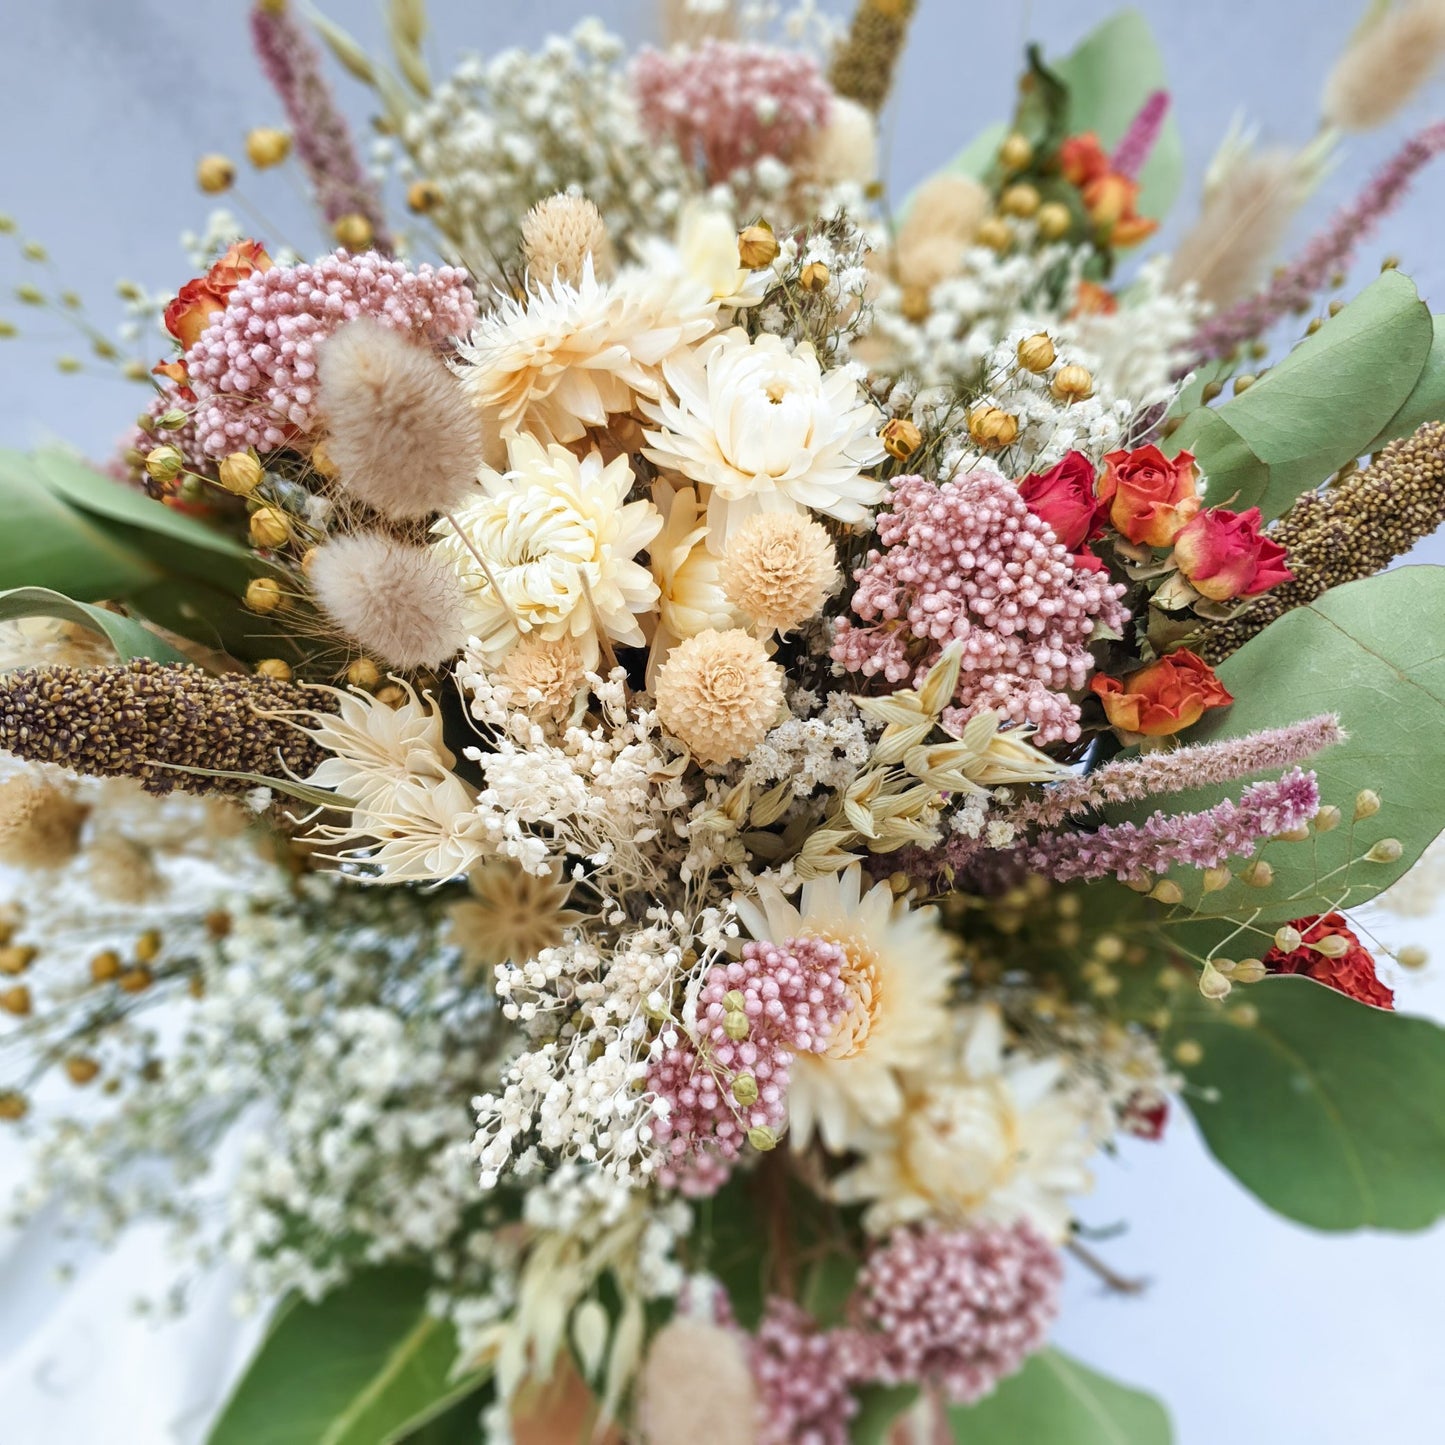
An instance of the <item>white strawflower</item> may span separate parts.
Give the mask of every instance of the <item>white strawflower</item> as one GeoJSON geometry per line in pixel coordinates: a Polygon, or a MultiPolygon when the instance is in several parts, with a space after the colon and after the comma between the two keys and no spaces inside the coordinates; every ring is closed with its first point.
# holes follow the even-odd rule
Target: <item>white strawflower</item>
{"type": "Polygon", "coordinates": [[[757,899],[737,898],[738,917],[754,938],[779,943],[807,935],[842,946],[846,955],[842,978],[853,994],[853,1006],[836,1027],[823,1053],[799,1055],[793,1062],[788,1101],[790,1131],[800,1149],[817,1133],[828,1150],[844,1153],[903,1113],[906,1101],[900,1073],[915,1066],[937,1046],[946,1029],[948,993],[956,968],[955,948],[933,908],[911,908],[895,899],[886,881],[863,893],[861,868],[856,862],[840,873],[807,881],[795,906],[773,884],[760,884],[757,899]]]}
{"type": "Polygon", "coordinates": [[[744,756],[762,741],[783,706],[783,668],[769,659],[763,643],[740,629],[721,631],[708,629],[677,644],[657,673],[655,691],[658,717],[664,727],[685,744],[700,762],[718,764],[744,756]]]}
{"type": "Polygon", "coordinates": [[[461,383],[487,424],[507,439],[524,432],[544,443],[579,441],[590,427],[606,427],[611,416],[632,411],[639,398],[656,398],[661,392],[660,366],[674,351],[691,345],[713,329],[716,306],[700,286],[626,272],[610,284],[600,283],[589,255],[576,286],[559,277],[550,284],[535,281],[524,302],[501,296],[496,309],[481,319],[468,342],[459,347],[461,383]]]}
{"type": "Polygon", "coordinates": [[[650,445],[644,452],[654,463],[708,487],[709,548],[723,553],[734,530],[758,511],[812,510],[851,524],[865,521],[886,488],[861,472],[884,457],[877,435],[878,414],[846,369],[824,373],[812,348],[805,344],[791,350],[780,337],[767,333],[753,340],[736,328],[694,350],[672,356],[662,369],[673,394],[643,408],[659,428],[645,433],[650,445]]]}
{"type": "Polygon", "coordinates": [[[563,445],[544,447],[530,437],[518,436],[509,443],[511,470],[502,475],[484,467],[479,475],[481,493],[453,514],[467,541],[457,535],[448,519],[436,523],[437,545],[459,573],[467,590],[467,626],[495,664],[524,636],[535,634],[551,642],[571,636],[587,669],[596,667],[601,654],[600,635],[627,647],[646,643],[639,619],[654,610],[659,587],[646,566],[634,560],[661,530],[663,517],[650,501],[626,502],[634,478],[626,455],[607,463],[594,451],[581,461],[563,445]]]}
{"type": "Polygon", "coordinates": [[[740,264],[738,230],[734,220],[728,212],[695,200],[685,207],[679,220],[676,243],[677,264],[682,273],[705,289],[706,294],[721,305],[732,307],[751,306],[761,301],[770,279],[768,270],[752,271],[740,264]]]}
{"type": "Polygon", "coordinates": [[[1087,1162],[1096,1147],[1097,1102],[1086,1084],[1066,1085],[1064,1061],[1006,1052],[1004,1026],[997,1007],[986,1003],[965,1012],[947,1057],[916,1058],[906,1081],[904,1109],[891,1125],[853,1139],[863,1161],[835,1181],[835,1197],[844,1202],[870,1201],[864,1225],[876,1234],[924,1220],[950,1227],[982,1222],[1009,1224],[1024,1218],[1055,1242],[1067,1237],[1072,1215],[1069,1198],[1092,1187],[1087,1162]]]}
{"type": "Polygon", "coordinates": [[[722,587],[728,601],[765,627],[785,633],[816,615],[839,578],[834,546],[826,530],[816,521],[797,513],[759,513],[734,532],[721,566],[722,587]]]}

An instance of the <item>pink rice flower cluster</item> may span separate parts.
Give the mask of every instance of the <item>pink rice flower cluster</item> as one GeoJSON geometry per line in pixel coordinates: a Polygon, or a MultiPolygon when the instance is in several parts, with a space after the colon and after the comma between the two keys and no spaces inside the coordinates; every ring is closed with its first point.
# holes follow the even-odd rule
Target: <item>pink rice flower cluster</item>
{"type": "Polygon", "coordinates": [[[858,1278],[852,1308],[855,1318],[867,1327],[872,1357],[868,1378],[883,1385],[920,1384],[940,1392],[949,1403],[969,1404],[989,1393],[1000,1380],[1016,1372],[1042,1344],[1058,1311],[1063,1269],[1059,1253],[1029,1225],[1021,1221],[1010,1227],[988,1226],[956,1231],[900,1231],[871,1253],[858,1278]]]}
{"type": "Polygon", "coordinates": [[[806,136],[826,124],[832,94],[812,56],[760,44],[710,40],[695,48],[662,52],[648,47],[637,55],[631,77],[644,122],[654,137],[671,139],[688,159],[700,156],[708,177],[716,182],[765,156],[787,160],[806,136]]]}
{"type": "Polygon", "coordinates": [[[268,451],[311,429],[318,410],[317,346],[345,323],[364,316],[438,347],[469,331],[478,314],[466,273],[459,268],[422,266],[413,271],[372,251],[355,256],[341,250],[319,261],[253,273],[238,284],[221,311],[184,356],[190,383],[198,399],[194,418],[203,452],[217,457],[249,446],[268,451]]]}
{"type": "Polygon", "coordinates": [[[1109,168],[1113,173],[1135,181],[1156,145],[1171,104],[1169,91],[1156,90],[1147,97],[1110,159],[1109,168]]]}
{"type": "Polygon", "coordinates": [[[1349,205],[1342,208],[1293,263],[1281,269],[1264,289],[1205,320],[1189,344],[1190,366],[1229,355],[1235,348],[1258,337],[1289,313],[1306,310],[1334,273],[1347,268],[1358,245],[1401,200],[1417,173],[1445,147],[1445,122],[1436,122],[1410,137],[1349,205]]]}
{"type": "Polygon", "coordinates": [[[962,642],[962,661],[954,707],[945,712],[943,724],[956,732],[976,712],[992,709],[1016,724],[1035,724],[1040,742],[1073,741],[1080,735],[1079,708],[1066,693],[1082,689],[1094,664],[1087,645],[1097,622],[1121,632],[1129,620],[1121,601],[1126,587],[1111,582],[1106,572],[1081,569],[1045,522],[1031,513],[1017,487],[994,471],[983,468],[939,485],[911,475],[897,479],[876,525],[882,549],[873,549],[857,573],[852,609],[864,626],[845,618],[839,625],[831,655],[847,670],[884,679],[895,686],[920,681],[948,644],[962,642]]]}
{"type": "Polygon", "coordinates": [[[1098,879],[1112,874],[1121,881],[1149,874],[1161,874],[1177,864],[1197,869],[1216,867],[1232,857],[1251,857],[1259,841],[1306,825],[1319,810],[1319,792],[1316,774],[1292,767],[1276,781],[1262,781],[1244,788],[1238,803],[1228,799],[1202,812],[1171,814],[1157,811],[1142,824],[1122,823],[1102,826],[1093,832],[1065,831],[1046,833],[1013,854],[1028,871],[1046,876],[1059,883],[1098,879]]]}
{"type": "Polygon", "coordinates": [[[758,1399],[757,1445],[850,1445],[849,1422],[859,1408],[850,1388],[858,1377],[859,1359],[856,1334],[850,1331],[823,1331],[806,1311],[786,1298],[771,1298],[750,1347],[750,1362],[758,1399]]]}
{"type": "Polygon", "coordinates": [[[366,217],[378,249],[389,254],[392,246],[379,190],[366,171],[348,123],[322,73],[319,49],[308,31],[285,5],[257,5],[252,8],[250,20],[253,44],[263,70],[282,103],[289,121],[296,152],[306,169],[322,213],[331,225],[351,213],[366,217]]]}
{"type": "Polygon", "coordinates": [[[697,1000],[698,1047],[682,1035],[648,1071],[648,1088],[668,1109],[657,1125],[657,1137],[667,1150],[667,1163],[658,1175],[663,1184],[693,1195],[710,1194],[720,1187],[747,1140],[748,1130],[764,1127],[777,1136],[786,1122],[786,1099],[791,1061],[799,1053],[820,1051],[852,1000],[841,976],[846,954],[837,944],[807,936],[784,943],[748,942],[739,958],[711,968],[697,1000]],[[747,1035],[735,1039],[729,1032],[729,1016],[740,1012],[747,1019],[747,1035]],[[738,1087],[743,1076],[750,1077],[754,1087],[738,1087]]]}

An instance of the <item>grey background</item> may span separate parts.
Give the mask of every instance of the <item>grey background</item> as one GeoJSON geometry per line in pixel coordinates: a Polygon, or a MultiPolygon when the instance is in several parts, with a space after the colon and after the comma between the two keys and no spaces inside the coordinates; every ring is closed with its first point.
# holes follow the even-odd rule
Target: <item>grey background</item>
{"type": "MultiPolygon", "coordinates": [[[[1091,1226],[1128,1225],[1103,1251],[1120,1270],[1153,1279],[1143,1298],[1107,1297],[1088,1276],[1074,1273],[1057,1342],[1099,1368],[1161,1394],[1173,1410],[1180,1445],[1430,1445],[1445,1437],[1440,1300],[1445,1297],[1445,1229],[1422,1236],[1320,1236],[1272,1217],[1208,1159],[1187,1118],[1178,1118],[1163,1146],[1133,1145],[1100,1169],[1100,1188],[1081,1213],[1091,1226]]],[[[239,155],[246,128],[281,118],[248,52],[245,0],[0,0],[0,208],[51,250],[58,280],[51,283],[0,236],[0,315],[21,324],[23,337],[0,342],[0,445],[25,447],[59,436],[101,457],[145,395],[102,373],[60,376],[54,356],[81,349],[58,321],[13,304],[9,293],[22,280],[82,291],[91,317],[108,328],[120,312],[111,287],[117,276],[172,289],[190,274],[176,236],[200,225],[207,207],[192,185],[193,160],[211,149],[239,155]]],[[[1141,5],[1159,33],[1184,133],[1190,177],[1163,242],[1191,217],[1202,171],[1233,114],[1242,108],[1268,141],[1302,142],[1316,129],[1320,83],[1364,6],[1364,0],[1153,2],[1141,5]]],[[[1034,34],[1061,54],[1114,7],[1099,0],[1001,0],[991,6],[924,0],[886,131],[894,195],[945,161],[990,120],[1008,113],[1022,41],[1034,34]]],[[[444,71],[462,50],[527,44],[593,10],[632,39],[651,33],[650,0],[431,1],[433,69],[444,71]]],[[[148,1349],[156,1363],[179,1348],[173,1331],[163,1345],[126,1335],[127,1373],[87,1371],[69,1392],[49,1388],[31,1355],[0,1355],[3,1397],[15,1403],[0,1437],[19,1445],[51,1439],[70,1414],[61,1395],[143,1390],[148,1349]]],[[[1440,242],[1445,165],[1436,166],[1366,247],[1345,294],[1367,281],[1386,252],[1396,253],[1434,307],[1445,310],[1445,259],[1440,242]]],[[[1296,240],[1348,198],[1409,129],[1445,110],[1445,89],[1437,86],[1384,133],[1352,140],[1299,223],[1296,240]]],[[[244,188],[270,220],[255,231],[312,252],[324,247],[289,170],[248,180],[244,188]]],[[[67,1306],[41,1288],[29,1268],[24,1298],[0,1293],[0,1349],[67,1306]]],[[[86,1327],[118,1341],[126,1295],[120,1270],[89,1291],[86,1327]]],[[[1402,1007],[1445,1018],[1445,984],[1438,971],[1403,978],[1394,970],[1402,1007]]],[[[328,0],[326,12],[378,49],[382,34],[380,0],[328,0]]],[[[1381,926],[1388,941],[1430,943],[1443,935],[1440,918],[1381,926]]],[[[365,92],[342,76],[338,89],[358,120],[367,113],[365,92]]],[[[98,1438],[138,1445],[176,1436],[102,1429],[98,1438]]],[[[209,1360],[226,1358],[211,1318],[202,1332],[209,1360]]],[[[1438,541],[1421,547],[1418,559],[1445,560],[1438,541]]],[[[205,1381],[206,1361],[192,1357],[188,1375],[205,1381]]]]}

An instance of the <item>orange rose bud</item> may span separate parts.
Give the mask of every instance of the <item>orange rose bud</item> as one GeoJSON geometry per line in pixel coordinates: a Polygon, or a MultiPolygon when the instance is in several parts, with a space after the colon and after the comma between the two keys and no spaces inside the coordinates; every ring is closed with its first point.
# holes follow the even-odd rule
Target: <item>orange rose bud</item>
{"type": "Polygon", "coordinates": [[[1127,676],[1123,681],[1107,676],[1094,676],[1089,687],[1099,697],[1111,725],[1122,731],[1152,737],[1170,736],[1194,725],[1207,709],[1228,705],[1234,701],[1207,663],[1190,651],[1181,649],[1127,676]]]}
{"type": "Polygon", "coordinates": [[[1118,299],[1106,288],[1094,282],[1085,280],[1079,283],[1075,295],[1075,303],[1070,315],[1070,319],[1087,315],[1112,315],[1118,311],[1118,299]]]}
{"type": "Polygon", "coordinates": [[[194,279],[184,285],[175,299],[167,306],[163,316],[164,328],[188,350],[194,345],[216,314],[225,308],[225,298],[214,290],[205,279],[194,279]]]}
{"type": "Polygon", "coordinates": [[[1068,182],[1081,188],[1108,173],[1108,157],[1095,133],[1087,132],[1066,138],[1059,149],[1058,160],[1061,173],[1068,182]]]}
{"type": "Polygon", "coordinates": [[[1174,543],[1173,562],[1199,593],[1211,600],[1220,602],[1256,595],[1291,579],[1293,575],[1284,564],[1286,549],[1260,533],[1261,511],[1256,507],[1239,514],[1220,507],[1199,512],[1180,532],[1174,543]]]}
{"type": "Polygon", "coordinates": [[[1200,509],[1196,483],[1198,473],[1192,453],[1182,452],[1169,459],[1153,444],[1130,451],[1115,451],[1103,457],[1104,471],[1099,487],[1099,499],[1107,505],[1109,518],[1116,530],[1131,542],[1156,547],[1169,546],[1200,509]]]}

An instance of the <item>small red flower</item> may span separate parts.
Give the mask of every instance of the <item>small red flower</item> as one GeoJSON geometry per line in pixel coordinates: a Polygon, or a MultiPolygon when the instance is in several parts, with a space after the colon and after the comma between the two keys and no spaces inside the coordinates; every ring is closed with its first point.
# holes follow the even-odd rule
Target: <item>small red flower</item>
{"type": "Polygon", "coordinates": [[[1386,1010],[1394,1010],[1393,991],[1377,978],[1375,959],[1350,929],[1341,913],[1331,913],[1295,919],[1290,926],[1300,933],[1302,940],[1300,947],[1288,952],[1273,946],[1261,960],[1270,973],[1306,975],[1363,1003],[1386,1010]],[[1336,957],[1329,957],[1308,946],[1330,937],[1342,938],[1349,946],[1346,952],[1336,957]]]}
{"type": "Polygon", "coordinates": [[[1123,1132],[1150,1142],[1157,1142],[1162,1139],[1169,1114],[1169,1103],[1167,1098],[1152,1091],[1138,1090],[1126,1100],[1120,1116],[1120,1125],[1123,1132]]]}
{"type": "Polygon", "coordinates": [[[1060,147],[1058,157],[1060,170],[1065,180],[1077,187],[1081,188],[1107,175],[1109,171],[1109,159],[1096,133],[1086,132],[1065,138],[1060,147]]]}
{"type": "Polygon", "coordinates": [[[1286,549],[1260,533],[1261,512],[1257,506],[1239,514],[1221,507],[1201,511],[1184,526],[1175,540],[1173,558],[1182,573],[1204,597],[1217,601],[1254,596],[1293,579],[1293,575],[1284,564],[1286,549]]]}
{"type": "Polygon", "coordinates": [[[1020,494],[1032,513],[1048,524],[1061,544],[1077,555],[1085,549],[1085,543],[1101,534],[1100,522],[1104,506],[1095,493],[1096,474],[1094,464],[1080,452],[1071,452],[1047,471],[1025,477],[1019,484],[1020,494]]]}

